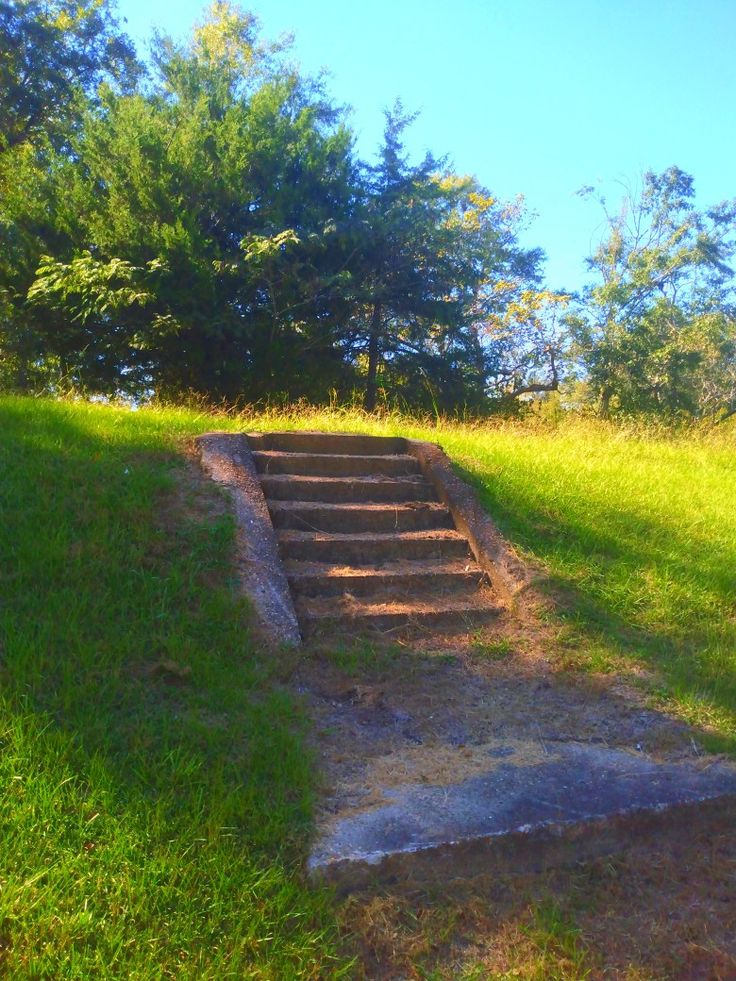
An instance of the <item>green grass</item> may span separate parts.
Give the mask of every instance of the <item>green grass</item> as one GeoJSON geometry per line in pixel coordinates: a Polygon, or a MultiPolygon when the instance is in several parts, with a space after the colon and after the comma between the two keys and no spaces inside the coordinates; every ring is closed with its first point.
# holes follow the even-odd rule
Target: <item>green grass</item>
{"type": "Polygon", "coordinates": [[[507,536],[547,573],[547,584],[557,599],[559,613],[569,626],[566,654],[572,665],[600,670],[647,668],[658,673],[660,694],[694,724],[711,728],[736,746],[736,458],[734,441],[711,441],[701,438],[680,439],[614,430],[610,427],[578,424],[556,432],[501,430],[484,439],[452,447],[507,536]]]}
{"type": "MultiPolygon", "coordinates": [[[[234,532],[214,489],[205,493],[187,478],[183,438],[210,429],[312,428],[402,434],[439,441],[475,486],[507,537],[544,572],[562,639],[554,654],[570,668],[613,671],[647,679],[654,694],[728,747],[736,745],[736,464],[733,430],[679,436],[575,420],[559,424],[431,425],[396,416],[370,420],[358,413],[297,409],[231,417],[186,409],[129,409],[6,397],[0,405],[0,975],[27,978],[294,978],[355,976],[343,954],[331,896],[302,885],[301,871],[310,825],[315,774],[303,737],[307,722],[297,701],[279,684],[289,669],[289,657],[266,655],[249,639],[247,607],[234,591],[231,553],[234,532]]],[[[351,654],[335,652],[335,663],[357,670],[351,654]]]]}
{"type": "Polygon", "coordinates": [[[166,415],[109,410],[100,407],[5,399],[0,400],[0,649],[2,660],[0,715],[0,975],[21,978],[296,978],[340,974],[329,897],[300,885],[299,869],[311,813],[313,768],[302,739],[304,721],[298,705],[278,688],[275,667],[248,639],[248,610],[231,587],[231,520],[207,512],[220,501],[175,491],[184,470],[174,439],[188,428],[166,415]]]}

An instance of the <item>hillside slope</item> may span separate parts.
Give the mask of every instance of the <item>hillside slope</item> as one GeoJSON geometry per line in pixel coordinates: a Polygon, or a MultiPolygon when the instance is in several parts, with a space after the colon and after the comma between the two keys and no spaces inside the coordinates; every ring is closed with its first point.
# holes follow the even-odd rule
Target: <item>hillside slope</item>
{"type": "Polygon", "coordinates": [[[2,678],[0,775],[3,833],[0,837],[0,973],[16,977],[227,978],[312,976],[334,970],[334,932],[325,897],[300,887],[296,871],[309,823],[313,770],[300,735],[303,725],[298,705],[278,687],[274,672],[283,666],[264,660],[249,637],[247,607],[232,590],[232,526],[221,499],[189,472],[176,437],[198,425],[161,415],[4,398],[0,402],[0,638],[2,678]]]}
{"type": "MultiPolygon", "coordinates": [[[[619,674],[701,728],[704,741],[731,748],[736,740],[736,457],[731,433],[683,438],[574,421],[559,426],[422,424],[407,418],[299,410],[228,417],[181,409],[139,410],[0,397],[0,773],[4,835],[0,836],[0,972],[15,977],[268,978],[361,976],[345,951],[348,933],[370,977],[394,964],[387,976],[472,977],[475,961],[496,964],[510,936],[523,947],[505,955],[516,977],[583,977],[589,962],[574,919],[588,903],[588,920],[605,932],[599,948],[614,948],[631,925],[611,908],[613,886],[627,911],[632,898],[621,877],[598,889],[596,874],[555,881],[551,908],[542,882],[500,913],[494,899],[379,900],[338,907],[327,894],[304,889],[300,876],[312,811],[316,767],[306,749],[304,708],[281,684],[293,668],[292,655],[265,658],[249,627],[248,608],[233,588],[231,523],[222,498],[198,476],[188,457],[187,437],[211,429],[326,429],[400,434],[439,441],[473,483],[508,537],[540,571],[540,584],[553,595],[557,643],[550,655],[561,669],[619,674]]],[[[711,892],[683,923],[683,936],[705,938],[728,873],[724,851],[717,870],[697,869],[698,887],[711,892]]],[[[652,916],[681,877],[681,867],[664,884],[647,877],[652,916]]],[[[621,942],[619,960],[635,956],[621,942]]]]}

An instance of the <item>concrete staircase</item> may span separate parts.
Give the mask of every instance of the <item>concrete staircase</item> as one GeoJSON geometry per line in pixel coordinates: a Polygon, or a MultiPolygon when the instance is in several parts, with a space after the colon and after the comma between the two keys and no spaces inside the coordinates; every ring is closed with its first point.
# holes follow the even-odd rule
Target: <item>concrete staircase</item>
{"type": "MultiPolygon", "coordinates": [[[[705,842],[736,821],[736,768],[704,755],[687,726],[643,708],[639,699],[557,679],[551,665],[542,657],[519,659],[513,671],[488,659],[419,657],[408,651],[382,666],[380,679],[369,672],[361,685],[319,656],[301,660],[297,683],[313,714],[326,795],[319,810],[308,870],[344,890],[401,882],[442,884],[453,879],[541,869],[599,856],[651,834],[671,833],[689,843],[697,821],[705,842]]],[[[239,584],[251,600],[263,636],[271,642],[297,645],[301,635],[337,630],[341,639],[369,629],[442,633],[476,628],[516,604],[525,570],[504,544],[473,492],[454,472],[444,453],[431,443],[348,435],[206,433],[197,439],[204,471],[229,493],[238,534],[236,555],[239,584]],[[451,517],[455,514],[494,585],[492,589],[451,517]]]]}
{"type": "Polygon", "coordinates": [[[312,433],[268,433],[247,436],[266,499],[303,634],[307,636],[330,628],[348,629],[353,633],[372,627],[384,631],[412,628],[445,631],[470,630],[494,619],[501,610],[484,573],[473,558],[467,539],[456,530],[450,512],[438,499],[415,458],[405,452],[406,441],[398,438],[312,433]]]}

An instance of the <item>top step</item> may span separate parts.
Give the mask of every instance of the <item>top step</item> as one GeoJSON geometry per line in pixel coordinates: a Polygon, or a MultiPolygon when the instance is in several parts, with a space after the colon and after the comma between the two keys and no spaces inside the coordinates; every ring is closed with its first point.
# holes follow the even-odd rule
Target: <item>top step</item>
{"type": "Polygon", "coordinates": [[[334,433],[308,432],[271,433],[253,433],[245,434],[252,451],[274,451],[294,453],[376,456],[406,454],[407,440],[402,437],[388,437],[334,433]]]}
{"type": "Polygon", "coordinates": [[[336,477],[349,476],[376,476],[380,475],[396,477],[411,476],[421,473],[421,469],[417,460],[410,455],[374,455],[306,453],[254,450],[252,454],[258,472],[262,474],[288,474],[292,475],[336,477]]]}

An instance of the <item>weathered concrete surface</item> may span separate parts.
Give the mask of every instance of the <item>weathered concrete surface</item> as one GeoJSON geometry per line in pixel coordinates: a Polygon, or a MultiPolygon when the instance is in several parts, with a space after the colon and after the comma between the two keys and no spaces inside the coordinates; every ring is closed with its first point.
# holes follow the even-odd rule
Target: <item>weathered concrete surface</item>
{"type": "Polygon", "coordinates": [[[386,631],[412,626],[425,631],[432,630],[467,633],[483,624],[494,622],[504,609],[479,590],[468,595],[457,592],[443,592],[433,595],[424,590],[418,591],[420,598],[413,597],[405,601],[397,600],[390,587],[385,589],[377,589],[371,596],[369,602],[362,602],[362,598],[349,595],[316,597],[300,596],[297,600],[297,609],[300,613],[306,637],[317,631],[349,624],[354,633],[375,629],[386,631]]]}
{"type": "Polygon", "coordinates": [[[359,502],[368,503],[389,503],[434,500],[434,489],[420,476],[389,476],[379,475],[327,477],[323,476],[261,473],[260,478],[262,487],[268,500],[292,500],[337,503],[359,502]]]}
{"type": "Polygon", "coordinates": [[[433,785],[411,784],[371,788],[374,803],[341,812],[323,825],[308,864],[311,873],[348,890],[379,883],[436,881],[505,872],[531,871],[605,854],[626,845],[635,835],[692,818],[695,807],[730,805],[736,800],[736,767],[722,762],[658,762],[641,754],[573,743],[550,746],[531,744],[488,744],[488,769],[455,783],[433,785]]]}
{"type": "Polygon", "coordinates": [[[431,531],[444,528],[452,528],[452,517],[445,506],[435,502],[401,502],[388,505],[371,502],[347,502],[335,504],[331,502],[269,499],[268,504],[274,528],[357,534],[369,532],[378,533],[389,533],[424,530],[431,531]]]}
{"type": "Polygon", "coordinates": [[[496,620],[502,608],[487,586],[487,576],[471,557],[451,575],[434,546],[423,560],[411,554],[410,543],[396,539],[397,532],[429,532],[454,528],[449,508],[437,501],[436,488],[425,478],[417,458],[404,452],[406,439],[315,433],[269,433],[248,437],[261,485],[277,535],[281,557],[290,560],[286,571],[303,635],[348,630],[351,634],[453,632],[467,633],[496,620]],[[282,534],[288,530],[345,536],[331,543],[334,561],[324,562],[324,547],[315,540],[301,542],[302,558],[296,558],[282,534]],[[399,552],[400,570],[385,569],[385,550],[365,541],[365,534],[393,536],[392,548],[399,552]],[[360,548],[356,549],[356,536],[361,536],[360,548]]]}
{"type": "Polygon", "coordinates": [[[414,440],[406,440],[406,451],[417,459],[427,480],[433,485],[439,499],[450,511],[456,527],[468,540],[477,563],[488,573],[495,590],[506,600],[510,600],[530,579],[529,571],[519,558],[515,556],[501,535],[493,521],[481,505],[474,490],[454,473],[450,459],[437,444],[414,440]]]}
{"type": "Polygon", "coordinates": [[[360,533],[330,533],[311,530],[285,529],[277,531],[281,554],[284,559],[330,563],[358,563],[364,566],[379,562],[435,559],[438,563],[454,559],[472,558],[467,539],[453,528],[435,528],[430,530],[390,531],[379,533],[372,531],[360,533]]]}
{"type": "Polygon", "coordinates": [[[421,473],[418,462],[414,457],[407,455],[357,455],[353,453],[331,454],[316,454],[301,452],[287,452],[268,450],[253,450],[253,457],[259,473],[328,476],[366,476],[370,475],[405,476],[421,473]]]}
{"type": "Polygon", "coordinates": [[[295,431],[288,432],[250,433],[246,435],[251,449],[257,451],[274,451],[291,453],[368,455],[400,455],[406,453],[407,440],[402,437],[388,437],[346,433],[334,433],[295,431]]]}
{"type": "Polygon", "coordinates": [[[485,574],[476,566],[460,561],[426,564],[409,560],[385,563],[380,566],[328,566],[327,572],[323,563],[315,562],[300,562],[287,559],[285,563],[287,574],[299,595],[326,596],[339,596],[347,591],[354,596],[389,590],[395,599],[409,599],[423,589],[436,594],[444,590],[451,592],[454,585],[459,581],[477,589],[484,582],[485,574]]]}
{"type": "MultiPolygon", "coordinates": [[[[271,453],[280,473],[288,472],[288,456],[293,456],[297,474],[304,469],[304,457],[308,456],[317,461],[306,468],[307,472],[327,473],[338,456],[363,458],[363,473],[379,472],[368,463],[370,456],[402,459],[413,458],[441,501],[449,510],[456,527],[468,540],[475,559],[488,575],[496,592],[508,602],[530,579],[529,569],[515,556],[480,503],[474,490],[456,475],[449,459],[441,448],[433,443],[397,437],[384,437],[353,434],[310,432],[282,432],[278,433],[251,433],[246,436],[250,446],[259,458],[258,466],[263,472],[269,473],[267,456],[271,453]],[[320,467],[319,457],[325,458],[320,467]]],[[[339,472],[349,469],[349,462],[342,462],[339,472]]]]}
{"type": "Polygon", "coordinates": [[[299,628],[286,576],[278,552],[277,540],[246,437],[242,434],[222,433],[210,433],[196,438],[202,467],[211,478],[229,491],[232,499],[237,532],[237,563],[243,589],[251,599],[260,625],[264,634],[276,643],[296,645],[301,643],[299,628]]]}

